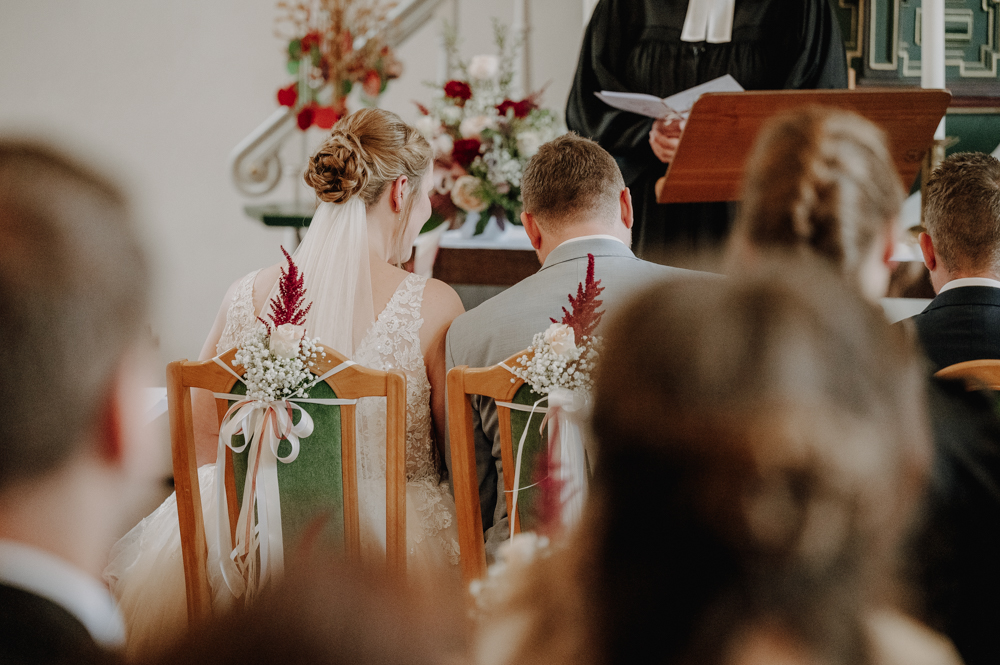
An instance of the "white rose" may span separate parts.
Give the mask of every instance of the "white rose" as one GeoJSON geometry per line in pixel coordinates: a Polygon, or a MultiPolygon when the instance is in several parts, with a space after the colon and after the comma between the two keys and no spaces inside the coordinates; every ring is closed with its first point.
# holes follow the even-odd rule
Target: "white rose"
{"type": "Polygon", "coordinates": [[[541,137],[537,132],[531,131],[525,131],[517,135],[517,148],[522,157],[531,158],[537,153],[542,143],[541,137]]]}
{"type": "Polygon", "coordinates": [[[500,545],[498,553],[503,562],[515,566],[522,566],[531,563],[541,551],[548,547],[549,541],[546,536],[539,536],[533,532],[519,533],[500,545]]]}
{"type": "Polygon", "coordinates": [[[494,55],[478,55],[473,56],[468,66],[468,73],[471,78],[482,80],[491,79],[497,76],[499,69],[499,58],[494,55]]]}
{"type": "Polygon", "coordinates": [[[467,118],[462,121],[459,127],[459,131],[463,138],[469,138],[478,137],[484,129],[495,127],[493,119],[484,115],[467,118]]]}
{"type": "Polygon", "coordinates": [[[479,180],[475,177],[470,175],[464,175],[456,180],[451,192],[451,198],[455,205],[467,212],[481,212],[486,209],[487,204],[476,195],[476,191],[480,186],[479,180]]]}
{"type": "Polygon", "coordinates": [[[566,324],[554,323],[544,332],[544,340],[551,348],[553,352],[560,356],[566,355],[571,351],[576,348],[575,341],[575,332],[573,328],[566,324]]]}
{"type": "Polygon", "coordinates": [[[295,358],[299,354],[300,341],[304,333],[304,327],[290,324],[283,324],[272,331],[269,342],[269,349],[276,357],[287,359],[295,358]]]}
{"type": "Polygon", "coordinates": [[[441,118],[445,125],[455,125],[461,120],[462,110],[455,106],[446,106],[441,109],[441,118]]]}
{"type": "Polygon", "coordinates": [[[416,129],[425,137],[427,138],[431,138],[440,125],[438,123],[433,117],[428,115],[424,115],[417,120],[415,124],[416,129]]]}
{"type": "Polygon", "coordinates": [[[448,134],[442,134],[430,141],[433,151],[436,156],[447,155],[451,154],[453,147],[453,138],[448,134]]]}

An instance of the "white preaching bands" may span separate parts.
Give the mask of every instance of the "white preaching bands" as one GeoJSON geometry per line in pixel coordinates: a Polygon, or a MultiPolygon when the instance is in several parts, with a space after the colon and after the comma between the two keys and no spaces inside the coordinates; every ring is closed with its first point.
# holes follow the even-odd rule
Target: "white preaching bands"
{"type": "Polygon", "coordinates": [[[685,42],[707,42],[717,44],[730,42],[732,38],[733,20],[735,9],[735,0],[690,0],[680,39],[685,42]]]}

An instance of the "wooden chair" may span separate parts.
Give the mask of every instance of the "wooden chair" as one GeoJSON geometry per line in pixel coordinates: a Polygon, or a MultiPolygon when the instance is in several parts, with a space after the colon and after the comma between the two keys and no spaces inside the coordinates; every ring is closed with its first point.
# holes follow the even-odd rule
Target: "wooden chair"
{"type": "MultiPolygon", "coordinates": [[[[178,360],[167,365],[167,390],[169,422],[189,621],[193,624],[211,616],[211,598],[207,573],[207,545],[195,452],[190,388],[201,388],[216,393],[232,393],[237,383],[235,376],[212,360],[197,362],[178,360]]],[[[405,472],[406,376],[398,370],[383,372],[352,364],[313,388],[314,392],[322,389],[341,399],[382,396],[387,397],[386,466],[386,564],[390,574],[403,576],[406,570],[406,477],[405,472]]],[[[337,408],[340,425],[340,466],[342,470],[343,504],[343,538],[347,556],[360,558],[360,532],[355,431],[355,405],[323,406],[331,411],[337,408]]],[[[239,509],[233,452],[227,447],[225,459],[217,462],[226,464],[225,475],[231,529],[235,529],[239,509]]],[[[329,347],[322,347],[327,356],[317,360],[311,371],[318,376],[343,363],[347,359],[329,347]]],[[[229,401],[216,398],[220,422],[228,409],[229,401]]],[[[221,362],[232,368],[235,348],[220,356],[221,362]]],[[[235,367],[235,373],[243,375],[243,367],[235,367]]],[[[310,440],[304,439],[303,450],[310,440]]]]}
{"type": "Polygon", "coordinates": [[[935,377],[945,379],[961,379],[965,381],[968,390],[987,390],[1000,391],[1000,359],[983,359],[981,360],[973,360],[954,364],[944,368],[935,373],[935,377]]]}
{"type": "Polygon", "coordinates": [[[513,409],[500,403],[519,404],[526,408],[532,407],[540,397],[505,367],[513,367],[516,359],[530,353],[522,350],[500,364],[485,368],[454,367],[447,374],[447,394],[453,487],[455,495],[463,578],[467,583],[482,577],[486,574],[486,562],[476,465],[473,417],[469,396],[476,395],[492,398],[497,404],[498,426],[501,439],[501,457],[504,470],[504,492],[509,518],[513,521],[515,533],[520,533],[523,522],[528,529],[534,526],[534,505],[540,495],[539,489],[526,487],[533,483],[541,457],[547,450],[547,438],[538,431],[547,409],[540,404],[532,417],[527,410],[513,409]],[[514,487],[515,447],[528,424],[530,415],[530,423],[523,450],[517,512],[511,515],[511,506],[514,487]]]}

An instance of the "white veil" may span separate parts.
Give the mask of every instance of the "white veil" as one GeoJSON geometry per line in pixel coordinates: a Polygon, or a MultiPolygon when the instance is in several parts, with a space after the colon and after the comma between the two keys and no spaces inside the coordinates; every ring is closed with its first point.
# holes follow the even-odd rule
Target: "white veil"
{"type": "MultiPolygon", "coordinates": [[[[371,279],[366,208],[360,197],[356,196],[341,204],[323,202],[317,208],[308,231],[299,246],[291,256],[304,276],[306,291],[305,303],[313,303],[306,317],[307,334],[311,337],[319,337],[321,343],[351,358],[375,319],[371,279]]],[[[269,300],[278,293],[277,282],[269,295],[269,300]]]]}

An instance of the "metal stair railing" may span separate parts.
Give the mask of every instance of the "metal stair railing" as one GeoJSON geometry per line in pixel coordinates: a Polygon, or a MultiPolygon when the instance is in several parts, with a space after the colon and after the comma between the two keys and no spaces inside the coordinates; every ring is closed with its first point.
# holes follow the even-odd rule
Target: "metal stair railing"
{"type": "MultiPolygon", "coordinates": [[[[279,154],[280,148],[296,128],[295,116],[290,108],[283,107],[278,109],[237,145],[230,154],[229,165],[231,176],[236,187],[243,195],[254,197],[261,196],[270,192],[281,182],[282,166],[279,154]]],[[[391,22],[386,35],[386,41],[393,49],[403,43],[433,17],[437,8],[445,0],[403,0],[389,12],[391,22]]],[[[359,49],[372,35],[361,35],[355,40],[354,47],[359,49]]]]}

